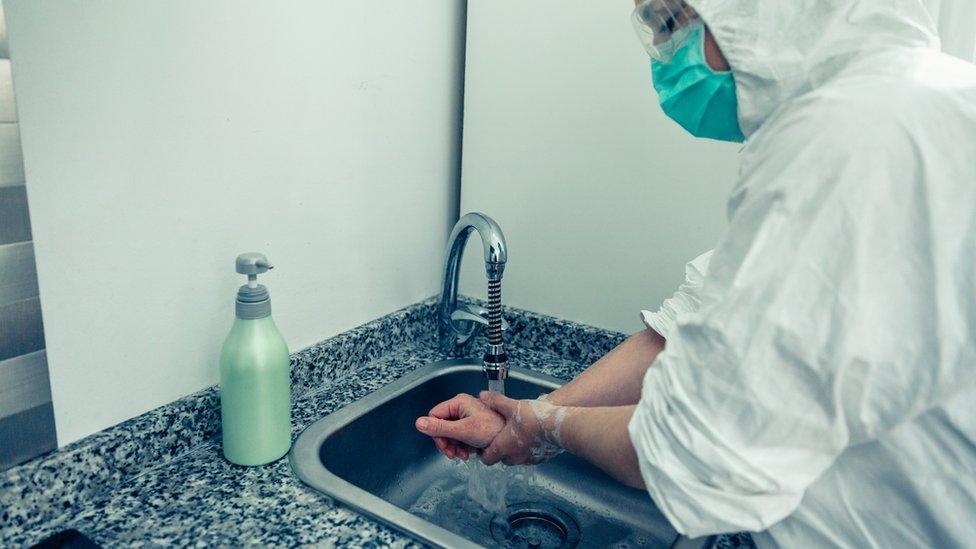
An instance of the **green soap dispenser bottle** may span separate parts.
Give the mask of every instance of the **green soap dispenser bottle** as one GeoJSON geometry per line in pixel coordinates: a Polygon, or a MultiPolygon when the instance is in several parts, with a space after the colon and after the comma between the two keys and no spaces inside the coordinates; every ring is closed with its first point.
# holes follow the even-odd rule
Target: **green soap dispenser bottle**
{"type": "Polygon", "coordinates": [[[236,304],[236,318],[232,328],[222,347],[220,358],[220,393],[223,454],[228,461],[239,465],[254,466],[269,463],[278,459],[289,451],[291,440],[290,364],[287,346],[271,317],[270,297],[266,286],[257,283],[257,275],[274,268],[263,254],[247,253],[236,257],[236,271],[247,276],[249,282],[238,290],[236,304]]]}

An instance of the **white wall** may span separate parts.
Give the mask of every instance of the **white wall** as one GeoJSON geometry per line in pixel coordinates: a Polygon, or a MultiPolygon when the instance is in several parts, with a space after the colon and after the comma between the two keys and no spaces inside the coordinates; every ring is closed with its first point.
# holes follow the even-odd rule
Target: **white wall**
{"type": "Polygon", "coordinates": [[[460,15],[460,1],[378,4],[358,1],[105,0],[98,2],[5,0],[20,118],[59,441],[62,445],[217,382],[219,348],[232,322],[235,289],[243,280],[233,271],[235,255],[245,251],[264,251],[278,267],[262,280],[271,288],[274,316],[293,351],[436,293],[444,238],[454,210],[460,15]]]}
{"type": "MultiPolygon", "coordinates": [[[[684,262],[713,246],[725,224],[725,199],[737,172],[736,145],[693,139],[662,114],[651,86],[649,61],[633,34],[629,20],[631,1],[585,2],[496,0],[469,3],[468,14],[463,154],[462,211],[480,210],[494,217],[506,232],[511,260],[503,284],[503,300],[508,304],[629,333],[640,329],[639,309],[656,307],[682,282],[684,262]]],[[[479,296],[484,293],[484,278],[473,249],[468,249],[462,291],[479,296]]]]}

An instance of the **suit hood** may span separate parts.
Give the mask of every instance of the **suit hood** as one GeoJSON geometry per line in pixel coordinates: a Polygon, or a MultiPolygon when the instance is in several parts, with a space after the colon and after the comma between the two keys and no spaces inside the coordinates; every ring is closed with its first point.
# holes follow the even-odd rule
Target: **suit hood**
{"type": "Polygon", "coordinates": [[[709,28],[729,63],[736,81],[740,126],[747,137],[756,131],[774,111],[795,97],[820,86],[853,62],[888,48],[939,48],[939,39],[928,12],[918,0],[685,0],[698,12],[709,28]]]}

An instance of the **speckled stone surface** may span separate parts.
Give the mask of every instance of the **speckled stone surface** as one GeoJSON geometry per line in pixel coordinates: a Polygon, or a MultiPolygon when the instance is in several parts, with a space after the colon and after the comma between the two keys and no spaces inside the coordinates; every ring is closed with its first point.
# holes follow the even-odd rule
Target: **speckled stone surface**
{"type": "MultiPolygon", "coordinates": [[[[400,533],[363,516],[302,485],[291,472],[286,457],[265,467],[249,468],[232,465],[222,458],[219,437],[219,398],[213,386],[0,474],[0,547],[26,547],[58,531],[73,527],[104,546],[274,546],[413,547],[419,544],[400,533]]],[[[292,355],[293,407],[293,438],[312,422],[430,362],[447,358],[435,348],[435,304],[428,300],[349,331],[292,355]]],[[[622,335],[522,311],[510,310],[505,314],[512,326],[506,336],[511,363],[568,379],[623,340],[622,335]]]]}

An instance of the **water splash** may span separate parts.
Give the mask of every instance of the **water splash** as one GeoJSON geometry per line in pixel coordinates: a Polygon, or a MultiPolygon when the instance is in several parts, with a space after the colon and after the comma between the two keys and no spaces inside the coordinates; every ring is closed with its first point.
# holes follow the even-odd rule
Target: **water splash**
{"type": "Polygon", "coordinates": [[[509,482],[511,478],[511,471],[500,463],[493,466],[487,466],[477,459],[471,459],[464,462],[468,471],[467,484],[467,494],[469,498],[477,503],[487,511],[496,513],[505,510],[509,482]]]}

